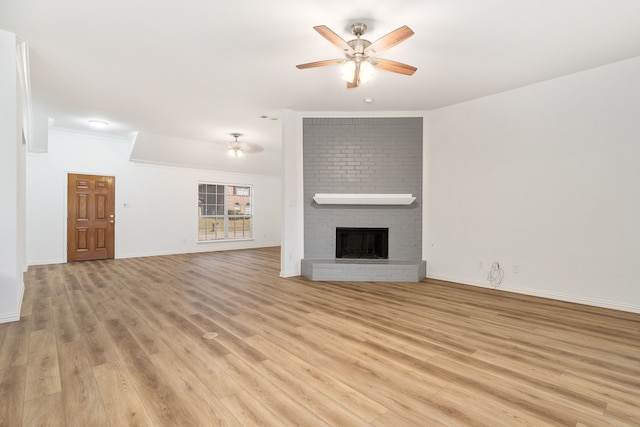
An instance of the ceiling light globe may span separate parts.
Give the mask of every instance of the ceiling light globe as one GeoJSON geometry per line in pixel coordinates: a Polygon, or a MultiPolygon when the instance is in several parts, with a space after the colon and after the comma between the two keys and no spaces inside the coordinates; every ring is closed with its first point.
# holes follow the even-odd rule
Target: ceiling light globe
{"type": "Polygon", "coordinates": [[[343,64],[341,77],[343,81],[351,82],[354,80],[354,76],[356,68],[356,64],[355,61],[351,60],[352,61],[347,61],[344,65],[343,64]]]}
{"type": "Polygon", "coordinates": [[[230,147],[227,152],[230,157],[235,158],[239,158],[243,157],[245,153],[244,152],[241,147],[230,147]]]}
{"type": "Polygon", "coordinates": [[[360,65],[360,69],[359,78],[360,83],[365,83],[369,81],[373,78],[374,72],[374,68],[372,64],[370,62],[366,61],[362,61],[360,65]]]}

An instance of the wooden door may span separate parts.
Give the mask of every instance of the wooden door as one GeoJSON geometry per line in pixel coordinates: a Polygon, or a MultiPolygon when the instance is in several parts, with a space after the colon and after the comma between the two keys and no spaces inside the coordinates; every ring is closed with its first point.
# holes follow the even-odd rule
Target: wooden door
{"type": "Polygon", "coordinates": [[[114,258],[115,199],[115,177],[90,175],[68,174],[68,194],[67,201],[68,205],[67,238],[67,261],[76,261],[114,258]]]}

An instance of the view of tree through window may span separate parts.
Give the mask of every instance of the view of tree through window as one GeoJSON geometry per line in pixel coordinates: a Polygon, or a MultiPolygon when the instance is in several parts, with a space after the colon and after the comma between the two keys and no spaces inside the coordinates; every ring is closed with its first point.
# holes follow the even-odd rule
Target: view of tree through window
{"type": "Polygon", "coordinates": [[[216,184],[199,184],[198,190],[199,202],[198,240],[202,241],[252,238],[252,186],[246,186],[216,184]]]}

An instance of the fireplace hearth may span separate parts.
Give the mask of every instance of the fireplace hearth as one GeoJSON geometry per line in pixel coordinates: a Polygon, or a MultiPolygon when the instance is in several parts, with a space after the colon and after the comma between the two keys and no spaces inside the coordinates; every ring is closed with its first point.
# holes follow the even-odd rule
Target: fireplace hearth
{"type": "Polygon", "coordinates": [[[364,228],[342,227],[336,227],[336,259],[343,259],[382,260],[388,260],[388,228],[364,228]]]}

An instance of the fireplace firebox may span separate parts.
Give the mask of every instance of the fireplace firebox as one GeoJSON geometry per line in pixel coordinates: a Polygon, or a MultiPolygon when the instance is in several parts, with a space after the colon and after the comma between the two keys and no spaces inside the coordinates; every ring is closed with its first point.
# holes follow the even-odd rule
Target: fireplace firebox
{"type": "Polygon", "coordinates": [[[388,228],[358,228],[336,227],[336,259],[355,259],[378,260],[388,260],[388,228]]]}

